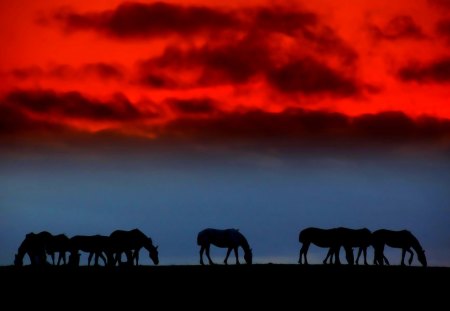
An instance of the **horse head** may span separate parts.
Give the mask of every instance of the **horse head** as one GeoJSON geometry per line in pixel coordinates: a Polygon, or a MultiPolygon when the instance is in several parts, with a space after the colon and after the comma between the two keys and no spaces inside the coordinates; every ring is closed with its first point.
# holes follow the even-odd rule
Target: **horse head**
{"type": "Polygon", "coordinates": [[[422,248],[422,250],[417,252],[418,259],[421,264],[425,267],[427,267],[427,260],[425,254],[425,252],[422,248]]]}
{"type": "Polygon", "coordinates": [[[149,251],[149,255],[154,264],[157,265],[159,264],[158,250],[158,246],[157,246],[153,248],[149,251]]]}
{"type": "Polygon", "coordinates": [[[244,254],[244,258],[247,264],[252,264],[252,250],[251,248],[249,249],[244,254]]]}

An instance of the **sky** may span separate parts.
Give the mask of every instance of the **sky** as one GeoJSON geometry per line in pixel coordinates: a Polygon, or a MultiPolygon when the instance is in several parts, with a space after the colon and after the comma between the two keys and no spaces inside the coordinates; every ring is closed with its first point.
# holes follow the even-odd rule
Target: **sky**
{"type": "MultiPolygon", "coordinates": [[[[11,265],[16,251],[26,233],[46,230],[56,234],[108,234],[117,229],[141,229],[159,245],[161,264],[198,264],[197,232],[205,228],[238,228],[248,238],[257,263],[297,263],[299,249],[298,232],[307,226],[410,230],[424,246],[430,265],[450,266],[450,56],[450,1],[442,0],[248,1],[118,1],[17,0],[0,2],[0,188],[0,265],[11,265]]],[[[320,263],[327,250],[311,247],[309,256],[312,263],[320,263]]],[[[400,263],[400,250],[386,250],[392,263],[400,263]]],[[[226,250],[212,249],[213,259],[221,262],[226,250]]]]}

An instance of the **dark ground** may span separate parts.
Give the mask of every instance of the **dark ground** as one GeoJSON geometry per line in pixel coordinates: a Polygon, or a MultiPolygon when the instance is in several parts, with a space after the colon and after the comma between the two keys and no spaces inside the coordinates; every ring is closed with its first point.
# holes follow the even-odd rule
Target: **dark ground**
{"type": "Polygon", "coordinates": [[[416,308],[437,309],[450,304],[450,268],[445,267],[355,266],[296,265],[260,264],[262,265],[196,266],[149,266],[108,268],[83,267],[75,268],[50,266],[38,269],[27,266],[20,268],[9,266],[0,267],[0,281],[2,285],[3,301],[7,304],[9,299],[16,306],[31,304],[40,309],[65,309],[76,310],[77,306],[88,310],[101,306],[111,306],[115,309],[126,310],[138,308],[151,311],[155,310],[202,309],[231,309],[242,310],[245,305],[253,309],[304,310],[331,308],[360,310],[367,309],[391,309],[396,305],[403,310],[408,306],[416,308]],[[63,306],[58,301],[63,301],[63,306]]]}

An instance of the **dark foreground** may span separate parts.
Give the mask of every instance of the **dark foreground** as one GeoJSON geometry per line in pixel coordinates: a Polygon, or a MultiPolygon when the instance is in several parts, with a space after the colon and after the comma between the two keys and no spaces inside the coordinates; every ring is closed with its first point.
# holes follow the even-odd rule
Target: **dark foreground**
{"type": "Polygon", "coordinates": [[[10,299],[16,305],[23,303],[57,309],[52,301],[56,298],[72,307],[78,307],[111,306],[128,310],[140,305],[149,310],[198,307],[202,309],[213,309],[217,306],[242,310],[243,304],[249,307],[280,310],[291,309],[300,310],[321,309],[331,307],[359,310],[380,308],[391,309],[393,305],[400,306],[424,306],[428,309],[433,306],[448,305],[449,295],[450,268],[431,267],[425,268],[392,266],[388,267],[368,266],[280,265],[266,264],[268,265],[214,266],[150,266],[111,268],[80,267],[75,269],[66,267],[50,267],[35,269],[28,266],[20,268],[9,266],[0,268],[0,280],[6,302],[10,299]]]}

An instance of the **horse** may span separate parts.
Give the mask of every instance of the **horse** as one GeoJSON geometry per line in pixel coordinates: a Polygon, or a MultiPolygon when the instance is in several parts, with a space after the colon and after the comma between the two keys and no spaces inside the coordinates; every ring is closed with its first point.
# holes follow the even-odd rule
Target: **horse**
{"type": "Polygon", "coordinates": [[[108,261],[104,254],[104,253],[108,256],[110,249],[110,244],[108,236],[96,235],[90,236],[79,235],[71,237],[69,243],[70,255],[69,260],[69,264],[73,266],[79,266],[79,256],[78,252],[81,251],[89,253],[88,262],[89,267],[93,256],[95,255],[94,265],[97,266],[99,258],[103,260],[104,265],[106,266],[108,261]]]}
{"type": "Polygon", "coordinates": [[[43,231],[37,234],[33,233],[28,233],[18,249],[18,251],[15,255],[14,266],[23,266],[23,259],[26,254],[28,254],[30,260],[31,266],[40,266],[48,264],[46,258],[46,246],[47,242],[52,236],[48,231],[43,231]]]}
{"type": "Polygon", "coordinates": [[[427,262],[425,252],[422,247],[417,238],[408,230],[394,231],[383,229],[375,231],[372,235],[372,242],[374,249],[375,254],[374,257],[374,264],[382,265],[385,263],[389,266],[389,262],[384,255],[384,249],[385,245],[389,246],[393,248],[402,248],[401,266],[405,266],[404,260],[406,252],[410,253],[410,257],[408,262],[410,266],[413,260],[414,254],[411,250],[412,247],[417,254],[417,257],[422,266],[427,267],[427,262]]]}
{"type": "Polygon", "coordinates": [[[211,266],[214,264],[210,256],[210,245],[212,244],[220,248],[228,248],[226,256],[224,262],[227,266],[228,257],[233,249],[235,254],[236,260],[236,264],[240,264],[238,257],[238,248],[241,247],[244,251],[244,259],[247,264],[252,264],[252,250],[249,246],[247,239],[236,229],[226,229],[222,230],[218,229],[207,228],[199,232],[197,238],[197,244],[201,246],[200,251],[200,264],[204,266],[203,257],[204,250],[211,266]]]}
{"type": "Polygon", "coordinates": [[[332,264],[332,255],[335,254],[335,264],[340,264],[339,253],[340,246],[343,246],[346,252],[347,261],[351,266],[354,260],[352,246],[351,248],[350,243],[346,242],[346,237],[347,233],[344,228],[323,229],[319,228],[309,227],[299,232],[299,241],[302,245],[298,263],[302,265],[304,257],[304,263],[308,265],[307,254],[311,243],[323,248],[329,248],[329,252],[323,262],[325,265],[329,257],[332,264]]]}
{"type": "Polygon", "coordinates": [[[121,264],[121,254],[125,253],[127,257],[127,265],[133,265],[135,260],[136,265],[140,264],[139,263],[139,253],[142,247],[143,247],[149,252],[149,256],[155,265],[159,264],[158,250],[158,246],[154,246],[151,238],[146,236],[145,234],[138,229],[134,229],[129,231],[117,230],[111,233],[109,237],[110,239],[111,252],[116,254],[116,257],[111,264],[114,265],[118,262],[121,264]]]}
{"type": "MultiPolygon", "coordinates": [[[[371,244],[371,232],[368,228],[356,229],[352,229],[341,227],[336,228],[336,235],[340,240],[340,244],[345,247],[349,249],[354,247],[358,247],[359,249],[355,264],[359,265],[359,259],[363,253],[364,257],[364,264],[367,265],[367,249],[371,244]]],[[[331,264],[333,254],[337,259],[339,255],[340,246],[338,247],[330,248],[330,249],[324,262],[330,257],[330,262],[331,264]]]]}
{"type": "Polygon", "coordinates": [[[61,259],[65,265],[66,263],[66,252],[70,251],[70,240],[67,236],[63,234],[58,234],[60,235],[53,235],[47,239],[46,243],[46,252],[51,256],[53,265],[55,265],[55,257],[54,255],[56,251],[59,255],[57,265],[60,265],[61,259]]]}

